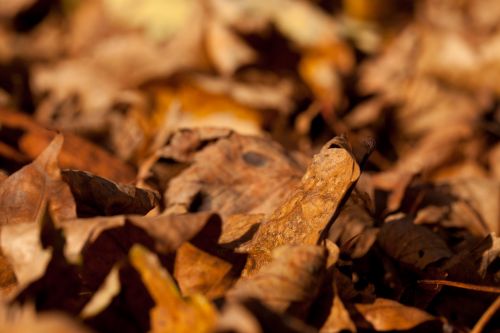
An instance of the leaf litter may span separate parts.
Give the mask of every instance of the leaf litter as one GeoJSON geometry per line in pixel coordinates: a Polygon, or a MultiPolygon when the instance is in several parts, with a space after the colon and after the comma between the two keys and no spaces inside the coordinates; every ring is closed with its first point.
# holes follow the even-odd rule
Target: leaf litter
{"type": "Polygon", "coordinates": [[[498,29],[500,7],[495,0],[439,1],[354,0],[336,1],[278,0],[119,1],[113,0],[65,1],[18,0],[0,3],[0,331],[11,332],[366,332],[496,332],[500,326],[498,287],[500,283],[500,139],[498,29]]]}

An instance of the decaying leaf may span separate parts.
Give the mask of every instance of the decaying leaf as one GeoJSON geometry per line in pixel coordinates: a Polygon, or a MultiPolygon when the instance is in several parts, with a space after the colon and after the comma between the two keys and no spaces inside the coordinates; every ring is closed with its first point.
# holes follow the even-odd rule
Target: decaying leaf
{"type": "Polygon", "coordinates": [[[85,0],[0,0],[0,293],[9,303],[0,303],[0,331],[17,332],[43,331],[260,333],[269,332],[430,332],[495,331],[499,326],[498,315],[482,328],[495,296],[480,292],[500,284],[500,143],[500,87],[500,5],[497,0],[348,0],[338,1],[284,0],[85,0]],[[452,289],[465,284],[477,285],[475,290],[452,289]],[[346,133],[353,148],[343,138],[328,139],[346,133]]]}
{"type": "Polygon", "coordinates": [[[342,208],[334,223],[330,228],[328,238],[335,243],[339,245],[343,253],[348,253],[353,258],[359,258],[366,254],[371,247],[375,242],[377,237],[378,229],[374,227],[374,220],[369,210],[369,204],[365,201],[369,200],[355,189],[351,194],[342,208]]]}
{"type": "Polygon", "coordinates": [[[89,216],[96,215],[105,216],[123,214],[139,214],[144,215],[152,209],[158,204],[158,200],[157,196],[154,192],[132,186],[133,185],[118,184],[104,178],[83,171],[69,170],[62,170],[62,179],[68,184],[75,199],[79,216],[89,216]]]}
{"type": "Polygon", "coordinates": [[[436,320],[436,318],[421,310],[416,308],[403,305],[393,300],[379,298],[372,304],[356,304],[355,307],[372,326],[375,330],[380,331],[406,330],[411,329],[419,325],[427,322],[436,320]]]}
{"type": "Polygon", "coordinates": [[[34,162],[11,175],[0,184],[0,207],[2,207],[2,213],[0,217],[0,225],[27,223],[32,223],[38,220],[38,218],[45,203],[50,202],[50,208],[56,219],[62,220],[69,219],[76,217],[76,207],[68,185],[62,180],[58,164],[58,156],[63,143],[63,138],[61,135],[56,137],[48,147],[37,158],[34,162]]]}
{"type": "Polygon", "coordinates": [[[266,266],[252,276],[241,280],[226,294],[228,298],[234,300],[242,300],[250,298],[256,298],[273,310],[281,313],[286,312],[301,317],[305,315],[308,308],[314,299],[317,293],[326,269],[326,249],[320,246],[308,245],[295,245],[293,246],[283,246],[274,250],[272,261],[266,266]]]}
{"type": "Polygon", "coordinates": [[[301,173],[301,166],[294,158],[286,153],[282,147],[263,138],[244,136],[226,131],[214,136],[203,139],[209,132],[205,130],[199,131],[190,130],[176,133],[170,140],[170,144],[163,148],[159,156],[165,159],[169,158],[183,162],[189,162],[193,164],[171,180],[165,195],[167,210],[179,213],[189,211],[216,211],[224,217],[229,215],[241,213],[270,213],[281,204],[292,186],[298,181],[301,173]],[[187,153],[191,154],[186,158],[182,156],[187,153]],[[192,154],[199,149],[198,153],[192,154]]]}
{"type": "Polygon", "coordinates": [[[409,216],[408,217],[385,223],[381,228],[377,240],[380,245],[388,255],[405,265],[418,270],[424,270],[427,266],[440,260],[446,259],[452,256],[452,252],[448,248],[445,242],[430,230],[423,226],[414,224],[409,216]]]}
{"type": "Polygon", "coordinates": [[[307,244],[317,244],[337,211],[343,199],[360,175],[360,170],[347,145],[346,141],[340,138],[335,138],[323,146],[320,153],[316,155],[303,178],[301,183],[290,195],[283,205],[262,223],[250,242],[244,245],[241,249],[249,252],[249,257],[244,274],[250,274],[257,271],[271,260],[271,254],[272,250],[282,245],[307,244]]]}
{"type": "Polygon", "coordinates": [[[140,274],[143,281],[148,290],[155,301],[156,305],[151,312],[151,331],[156,333],[165,332],[210,332],[215,325],[217,313],[212,304],[201,295],[193,295],[188,298],[182,298],[173,281],[167,271],[162,268],[156,256],[140,246],[136,245],[130,250],[130,261],[140,274]]]}

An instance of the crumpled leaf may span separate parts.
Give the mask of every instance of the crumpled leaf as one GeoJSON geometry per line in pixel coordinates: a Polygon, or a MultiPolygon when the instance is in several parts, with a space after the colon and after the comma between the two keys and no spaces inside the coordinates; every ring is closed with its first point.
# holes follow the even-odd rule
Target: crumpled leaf
{"type": "Polygon", "coordinates": [[[431,264],[451,257],[452,253],[448,248],[446,244],[441,238],[425,227],[420,225],[414,225],[410,216],[393,221],[384,223],[380,229],[377,240],[382,249],[392,258],[416,270],[421,271],[431,264]]]}
{"type": "Polygon", "coordinates": [[[155,255],[139,245],[134,245],[130,251],[130,261],[140,274],[144,284],[155,301],[156,305],[151,312],[151,332],[157,333],[162,332],[210,332],[216,324],[217,313],[212,304],[201,295],[193,295],[188,298],[182,298],[171,276],[161,266],[158,259],[155,255]]]}
{"type": "Polygon", "coordinates": [[[361,193],[355,188],[349,197],[329,231],[328,239],[339,245],[343,253],[349,254],[350,258],[360,258],[366,254],[377,239],[378,228],[374,228],[374,220],[369,209],[368,198],[361,193]]]}
{"type": "Polygon", "coordinates": [[[80,216],[91,216],[96,215],[106,216],[122,214],[137,214],[144,215],[152,209],[158,204],[158,195],[151,191],[135,187],[131,185],[119,184],[84,171],[70,170],[62,170],[62,179],[69,185],[72,193],[76,201],[78,214],[80,216]]]}
{"type": "Polygon", "coordinates": [[[427,322],[436,320],[436,318],[421,310],[416,308],[403,305],[402,304],[392,300],[381,298],[377,298],[373,304],[355,304],[356,309],[360,312],[367,321],[372,325],[375,330],[380,331],[408,330],[427,322]]]}
{"type": "Polygon", "coordinates": [[[326,270],[326,262],[327,252],[325,248],[319,246],[305,245],[285,245],[274,250],[272,261],[251,277],[241,279],[226,295],[231,300],[242,300],[250,298],[256,298],[273,310],[280,313],[286,312],[301,317],[305,316],[307,310],[317,294],[326,270]]]}
{"type": "Polygon", "coordinates": [[[36,221],[42,212],[40,210],[46,202],[50,202],[50,208],[56,219],[61,220],[70,219],[76,217],[76,210],[75,203],[68,186],[61,178],[57,160],[63,143],[63,135],[58,135],[52,142],[37,158],[33,163],[24,167],[10,176],[0,184],[0,207],[2,207],[2,214],[0,214],[0,225],[24,223],[32,223],[36,221]]]}
{"type": "Polygon", "coordinates": [[[285,196],[290,190],[290,185],[296,183],[301,173],[301,166],[294,158],[286,153],[282,147],[263,138],[244,136],[231,132],[213,132],[216,136],[209,136],[207,130],[184,130],[173,135],[169,145],[165,146],[158,154],[162,159],[171,159],[192,164],[169,182],[165,195],[167,211],[176,213],[200,211],[216,211],[223,217],[239,213],[270,213],[283,202],[285,196]],[[207,139],[202,138],[208,135],[207,139]]]}
{"type": "Polygon", "coordinates": [[[303,177],[301,182],[282,205],[262,223],[250,242],[243,245],[240,249],[249,253],[249,257],[244,274],[248,275],[257,271],[271,260],[271,254],[272,250],[282,245],[307,244],[317,244],[337,211],[343,199],[360,175],[360,170],[345,140],[341,138],[335,138],[324,145],[320,153],[315,155],[311,164],[303,177]]]}

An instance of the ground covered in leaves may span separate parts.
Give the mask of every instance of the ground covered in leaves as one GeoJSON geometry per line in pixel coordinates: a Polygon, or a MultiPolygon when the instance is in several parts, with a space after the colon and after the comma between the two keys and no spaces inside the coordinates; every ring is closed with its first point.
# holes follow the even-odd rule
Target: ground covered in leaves
{"type": "Polygon", "coordinates": [[[275,332],[500,332],[500,102],[500,2],[496,0],[144,0],[0,0],[0,332],[219,332],[252,333],[275,332]]]}

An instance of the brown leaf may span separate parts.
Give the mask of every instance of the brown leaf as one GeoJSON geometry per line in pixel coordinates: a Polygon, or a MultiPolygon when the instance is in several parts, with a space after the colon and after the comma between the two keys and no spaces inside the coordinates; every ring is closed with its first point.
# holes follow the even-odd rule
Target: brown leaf
{"type": "Polygon", "coordinates": [[[56,219],[61,220],[70,219],[76,217],[76,209],[73,197],[67,184],[62,181],[57,161],[63,142],[63,138],[60,134],[52,142],[37,158],[34,162],[11,175],[0,184],[0,206],[2,210],[0,217],[0,225],[24,223],[31,223],[36,221],[44,204],[50,201],[50,207],[56,219]]]}
{"type": "Polygon", "coordinates": [[[343,253],[349,254],[351,258],[359,258],[365,255],[376,241],[378,229],[374,227],[374,220],[369,209],[368,198],[356,189],[351,194],[342,208],[338,216],[329,231],[328,239],[339,245],[343,253]]]}
{"type": "Polygon", "coordinates": [[[356,327],[350,317],[348,312],[339,296],[335,293],[329,315],[327,319],[323,325],[320,329],[319,333],[338,333],[347,331],[352,332],[357,332],[356,327]]]}
{"type": "Polygon", "coordinates": [[[167,211],[179,212],[194,211],[216,211],[224,217],[234,214],[243,213],[270,213],[283,202],[283,198],[290,189],[290,184],[296,183],[301,172],[300,165],[277,144],[263,138],[244,136],[228,132],[204,141],[202,137],[206,131],[186,130],[177,133],[170,139],[171,143],[162,149],[159,157],[175,159],[185,151],[193,153],[204,142],[197,153],[191,156],[188,161],[194,163],[170,181],[165,197],[167,204],[167,211]]]}
{"type": "Polygon", "coordinates": [[[51,312],[37,313],[32,305],[17,306],[8,306],[2,303],[0,306],[0,332],[23,333],[92,333],[90,329],[84,327],[74,319],[71,318],[67,315],[57,312],[51,312]]]}
{"type": "Polygon", "coordinates": [[[184,295],[190,295],[198,293],[212,299],[223,297],[225,293],[236,281],[239,277],[245,263],[246,255],[234,253],[232,249],[228,249],[219,245],[218,242],[221,232],[221,224],[219,220],[218,223],[208,223],[197,234],[187,242],[181,245],[176,254],[174,266],[174,276],[178,282],[180,289],[184,295]]]}
{"type": "MultiPolygon", "coordinates": [[[[112,155],[100,147],[74,134],[69,133],[64,135],[65,139],[59,157],[59,164],[61,168],[68,168],[89,171],[103,177],[116,181],[127,183],[135,179],[135,172],[132,167],[112,155]]],[[[21,152],[30,158],[34,159],[46,148],[57,134],[47,130],[38,124],[26,115],[18,112],[13,112],[2,108],[0,111],[0,122],[4,128],[24,132],[17,143],[21,152]]]]}
{"type": "Polygon", "coordinates": [[[248,300],[241,303],[231,302],[226,303],[218,319],[216,332],[221,333],[225,332],[246,333],[261,333],[269,331],[277,331],[285,333],[310,333],[317,332],[316,330],[299,319],[289,315],[275,313],[256,300],[248,300]]]}
{"type": "MultiPolygon", "coordinates": [[[[128,183],[135,179],[135,172],[132,167],[98,146],[73,134],[66,134],[65,140],[60,157],[60,167],[89,171],[97,175],[108,178],[114,181],[128,183]]],[[[29,156],[33,156],[47,145],[53,136],[52,133],[34,131],[30,132],[23,136],[20,142],[21,149],[29,156]]]]}
{"type": "Polygon", "coordinates": [[[431,264],[443,259],[451,257],[452,253],[448,248],[445,242],[434,233],[427,228],[420,225],[414,225],[410,217],[407,217],[386,223],[380,228],[378,236],[378,243],[389,256],[410,267],[416,270],[421,271],[431,264]]]}
{"type": "Polygon", "coordinates": [[[119,184],[84,171],[70,170],[63,170],[62,173],[63,180],[69,185],[76,202],[77,206],[78,215],[87,217],[100,215],[105,216],[124,214],[135,214],[144,215],[152,209],[158,204],[158,196],[155,192],[135,187],[131,185],[119,184]]]}
{"type": "Polygon", "coordinates": [[[402,304],[392,300],[381,298],[377,298],[373,304],[355,304],[356,309],[360,312],[367,321],[372,325],[375,330],[379,331],[408,330],[427,322],[436,320],[436,318],[421,310],[416,308],[403,305],[402,304]]]}
{"type": "Polygon", "coordinates": [[[130,261],[135,268],[140,274],[144,284],[155,301],[156,305],[151,312],[151,330],[153,333],[182,332],[194,332],[198,333],[211,332],[215,324],[217,313],[215,309],[211,303],[201,295],[194,295],[188,298],[182,298],[173,281],[167,271],[162,268],[158,259],[155,255],[139,245],[135,245],[130,251],[130,261]]]}
{"type": "Polygon", "coordinates": [[[241,279],[226,295],[231,300],[242,300],[250,298],[256,298],[275,311],[282,313],[287,312],[303,318],[307,313],[307,309],[315,298],[326,270],[327,250],[319,246],[300,244],[302,245],[288,245],[277,248],[273,252],[272,262],[250,277],[241,279]]]}
{"type": "Polygon", "coordinates": [[[500,209],[499,205],[500,201],[500,182],[494,180],[488,179],[473,178],[455,181],[452,184],[452,193],[457,196],[470,206],[480,217],[482,226],[485,232],[479,235],[484,237],[491,232],[500,233],[500,209]]]}
{"type": "Polygon", "coordinates": [[[251,241],[240,249],[247,251],[250,255],[244,274],[250,274],[257,271],[271,260],[271,254],[272,250],[282,245],[305,244],[317,244],[337,211],[343,199],[360,175],[360,169],[350,152],[347,142],[341,138],[335,138],[324,145],[320,153],[316,155],[304,176],[301,183],[289,196],[286,202],[261,224],[251,241]]]}
{"type": "Polygon", "coordinates": [[[257,53],[248,46],[233,32],[226,26],[217,21],[214,20],[209,23],[206,39],[207,50],[215,66],[223,75],[228,76],[232,74],[242,65],[256,61],[257,53]]]}
{"type": "Polygon", "coordinates": [[[190,243],[185,243],[177,251],[174,269],[174,276],[178,282],[183,295],[191,295],[199,293],[210,299],[214,299],[223,296],[239,277],[238,273],[240,272],[242,268],[240,263],[240,269],[235,270],[231,262],[211,253],[199,249],[190,243]]]}

